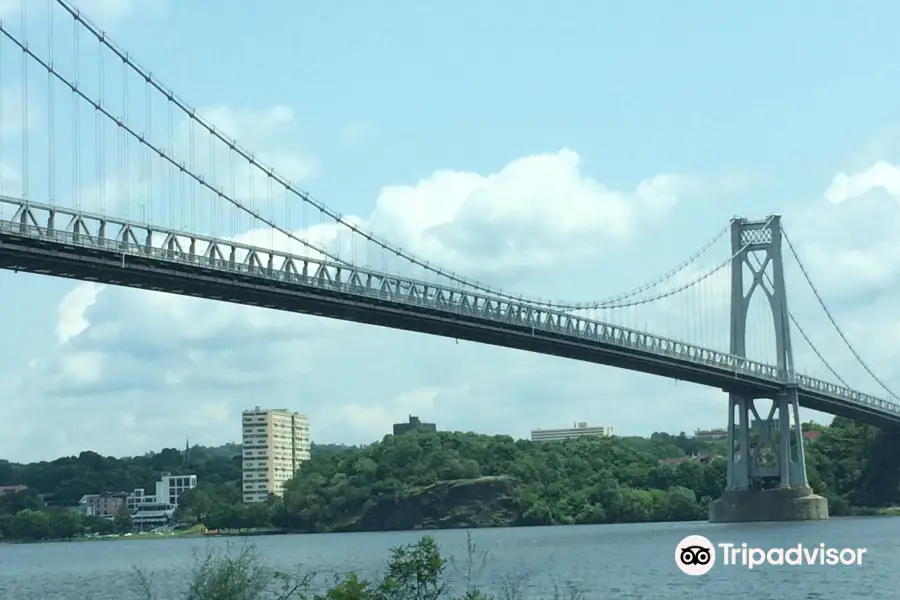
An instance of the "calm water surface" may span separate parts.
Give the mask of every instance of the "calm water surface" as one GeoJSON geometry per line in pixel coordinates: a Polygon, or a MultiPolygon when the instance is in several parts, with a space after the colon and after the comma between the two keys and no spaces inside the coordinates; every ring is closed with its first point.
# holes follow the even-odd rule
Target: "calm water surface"
{"type": "MultiPolygon", "coordinates": [[[[900,518],[860,518],[808,523],[717,525],[702,523],[677,523],[473,530],[474,543],[491,554],[481,578],[483,589],[498,594],[504,577],[520,581],[523,588],[520,599],[552,599],[554,587],[572,582],[590,598],[673,599],[769,598],[790,599],[860,598],[895,599],[900,588],[900,518]],[[766,548],[798,544],[868,548],[862,566],[762,567],[752,570],[721,566],[721,555],[709,575],[694,578],[682,574],[674,564],[674,547],[688,534],[704,535],[715,543],[728,542],[766,548]]],[[[14,600],[127,600],[141,598],[133,589],[133,568],[139,565],[159,586],[159,600],[179,599],[186,571],[192,564],[194,552],[209,546],[241,545],[241,540],[233,539],[170,539],[22,545],[0,545],[0,598],[14,600]]],[[[311,571],[357,571],[368,577],[379,573],[391,547],[416,541],[421,534],[413,532],[252,537],[252,543],[273,566],[294,571],[299,564],[311,571]]],[[[432,532],[445,554],[465,558],[465,531],[432,532]]]]}

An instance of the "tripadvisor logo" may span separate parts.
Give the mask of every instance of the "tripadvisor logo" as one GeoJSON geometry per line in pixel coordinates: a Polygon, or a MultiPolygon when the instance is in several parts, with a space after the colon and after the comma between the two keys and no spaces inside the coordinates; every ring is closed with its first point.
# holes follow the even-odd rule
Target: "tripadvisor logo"
{"type": "Polygon", "coordinates": [[[716,562],[716,554],[714,545],[705,536],[689,535],[676,545],[675,554],[675,561],[677,566],[686,574],[694,576],[704,575],[710,571],[716,562]]]}
{"type": "Polygon", "coordinates": [[[689,535],[678,543],[675,550],[675,563],[683,573],[693,576],[699,576],[708,573],[716,564],[718,558],[721,565],[743,567],[751,570],[767,564],[772,565],[806,566],[811,565],[842,566],[861,565],[867,548],[839,548],[829,547],[822,543],[811,546],[800,544],[788,547],[760,548],[750,546],[746,543],[723,543],[713,544],[707,537],[696,535],[689,535]]]}

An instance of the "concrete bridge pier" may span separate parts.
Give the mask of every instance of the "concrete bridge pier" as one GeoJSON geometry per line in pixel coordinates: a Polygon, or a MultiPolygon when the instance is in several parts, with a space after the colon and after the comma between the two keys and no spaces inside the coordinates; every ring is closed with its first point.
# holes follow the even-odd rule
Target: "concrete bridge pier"
{"type": "Polygon", "coordinates": [[[756,291],[764,294],[773,316],[777,364],[786,382],[778,395],[771,399],[771,408],[762,419],[755,403],[766,398],[753,397],[745,391],[729,390],[729,449],[726,487],[721,498],[712,502],[709,511],[710,523],[735,522],[816,520],[828,518],[827,499],[814,494],[807,481],[802,431],[799,416],[798,388],[792,384],[794,372],[790,325],[782,256],[781,216],[773,215],[761,221],[734,219],[731,224],[731,355],[746,358],[747,318],[750,301],[756,291]]]}
{"type": "Polygon", "coordinates": [[[827,499],[813,493],[807,481],[802,433],[799,420],[797,388],[788,388],[771,402],[771,408],[763,419],[758,412],[755,400],[730,393],[729,444],[730,453],[727,459],[727,482],[721,498],[711,502],[708,519],[714,523],[774,521],[820,520],[829,518],[827,499]]]}

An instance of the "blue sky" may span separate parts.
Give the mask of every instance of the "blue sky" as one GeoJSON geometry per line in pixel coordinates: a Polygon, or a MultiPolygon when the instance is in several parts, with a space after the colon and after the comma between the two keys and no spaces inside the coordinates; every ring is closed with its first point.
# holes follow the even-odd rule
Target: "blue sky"
{"type": "MultiPolygon", "coordinates": [[[[848,3],[757,3],[751,7],[691,3],[459,2],[441,5],[399,0],[375,3],[219,0],[213,12],[207,3],[154,0],[85,0],[77,4],[135,59],[216,124],[328,205],[366,224],[415,254],[515,291],[576,301],[594,300],[629,290],[676,265],[737,215],[758,218],[777,211],[849,339],[884,381],[900,384],[894,357],[900,333],[896,303],[900,256],[893,238],[900,221],[900,119],[897,21],[900,5],[870,1],[864,10],[848,3]]],[[[576,419],[611,425],[624,435],[722,426],[727,414],[722,392],[604,368],[411,334],[125,290],[105,289],[31,276],[0,273],[7,336],[17,342],[0,350],[0,456],[25,461],[86,449],[123,455],[191,441],[216,444],[238,438],[238,411],[262,402],[308,412],[318,441],[359,443],[375,440],[410,412],[445,427],[526,436],[531,428],[564,426],[576,419]]],[[[98,168],[92,109],[80,108],[81,176],[71,177],[71,97],[34,62],[27,68],[29,117],[23,120],[21,53],[5,38],[0,43],[0,157],[7,194],[21,189],[21,136],[29,140],[28,196],[47,196],[48,155],[54,155],[57,201],[138,214],[178,221],[166,208],[186,200],[140,170],[117,167],[115,127],[103,131],[104,163],[98,168]]],[[[710,345],[723,344],[723,271],[693,291],[631,318],[673,334],[699,328],[710,345]],[[685,313],[714,313],[693,326],[685,313]]],[[[866,378],[832,332],[795,269],[789,287],[790,307],[831,363],[867,392],[886,394],[866,378]]],[[[42,55],[50,53],[47,3],[30,1],[23,34],[20,0],[0,1],[4,26],[42,55]]],[[[102,62],[107,103],[122,108],[122,66],[82,39],[78,82],[94,91],[102,62]]],[[[157,94],[151,134],[185,155],[188,136],[181,113],[168,134],[165,102],[157,94]]],[[[72,19],[53,6],[54,64],[72,75],[72,19]]],[[[269,239],[245,219],[224,233],[263,243],[269,239]]],[[[132,79],[128,103],[132,121],[142,122],[143,88],[132,79]]],[[[297,231],[320,222],[317,212],[296,210],[285,225],[297,231]]],[[[799,365],[814,376],[826,375],[795,335],[799,365]]],[[[697,268],[713,267],[729,256],[719,243],[697,268]]],[[[214,176],[227,188],[230,164],[222,153],[214,176]]],[[[213,222],[201,216],[191,225],[210,230],[213,222]]],[[[324,225],[315,234],[331,239],[335,232],[324,225]]]]}

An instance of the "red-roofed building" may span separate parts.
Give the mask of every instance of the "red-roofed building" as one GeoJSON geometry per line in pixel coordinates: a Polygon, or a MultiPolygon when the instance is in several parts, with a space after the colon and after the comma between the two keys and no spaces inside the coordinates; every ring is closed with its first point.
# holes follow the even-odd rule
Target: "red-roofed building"
{"type": "Polygon", "coordinates": [[[805,441],[809,442],[813,442],[820,436],[822,432],[813,430],[815,431],[807,431],[802,434],[805,441]]]}
{"type": "Polygon", "coordinates": [[[28,487],[24,485],[14,485],[10,486],[0,486],[0,496],[7,494],[22,492],[28,489],[28,487]]]}

